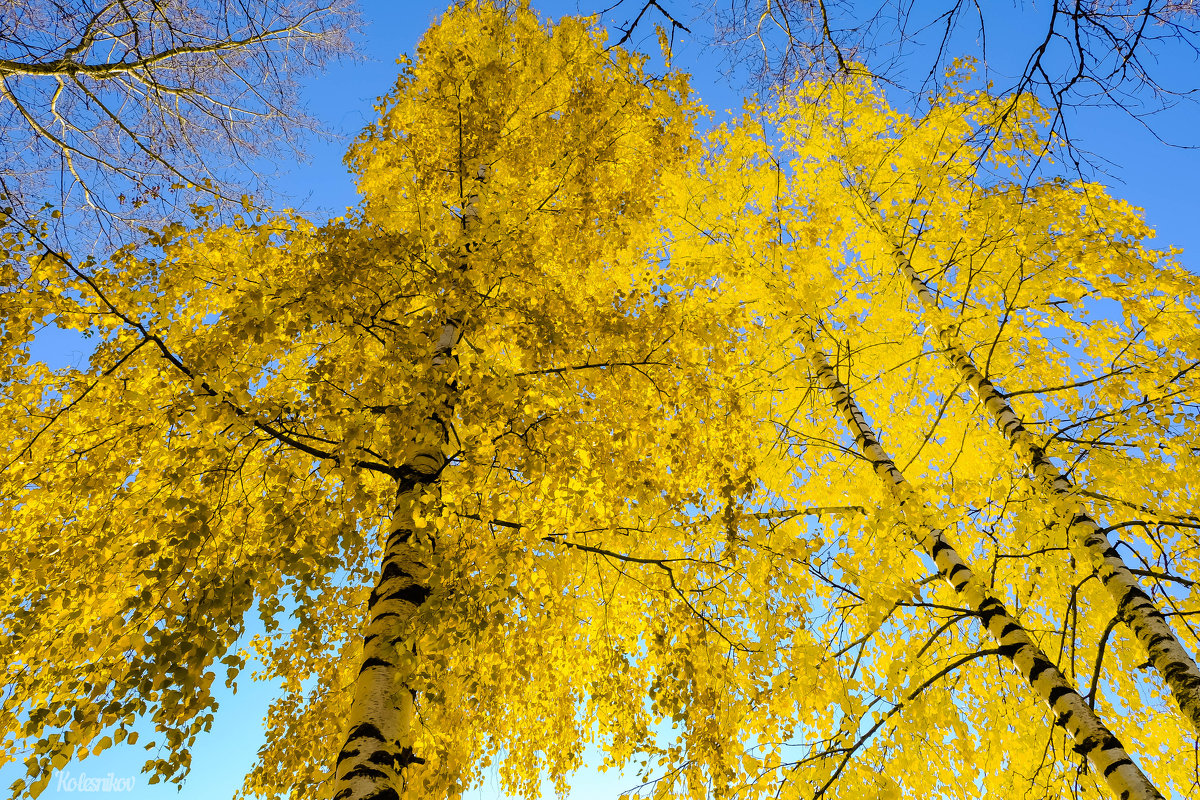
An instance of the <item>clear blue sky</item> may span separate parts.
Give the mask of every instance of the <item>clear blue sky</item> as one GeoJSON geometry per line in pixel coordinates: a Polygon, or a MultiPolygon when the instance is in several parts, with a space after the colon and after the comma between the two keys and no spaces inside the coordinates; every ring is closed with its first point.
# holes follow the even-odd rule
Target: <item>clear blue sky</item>
{"type": "MultiPolygon", "coordinates": [[[[310,164],[280,166],[279,192],[304,212],[336,214],[357,202],[351,180],[340,160],[347,142],[371,119],[374,100],[390,88],[396,74],[395,58],[402,52],[411,52],[417,38],[445,5],[427,0],[362,0],[366,26],[362,39],[362,61],[337,65],[309,85],[310,109],[342,138],[328,143],[314,142],[310,148],[310,164]]],[[[1194,254],[1200,251],[1200,217],[1195,188],[1200,185],[1200,151],[1167,147],[1154,140],[1139,123],[1112,109],[1084,112],[1075,125],[1079,145],[1114,163],[1115,194],[1146,210],[1150,223],[1159,229],[1159,245],[1177,244],[1194,254]]],[[[220,696],[221,708],[212,732],[194,749],[192,774],[180,793],[172,787],[148,786],[138,770],[147,753],[139,746],[114,749],[100,757],[66,766],[69,777],[135,776],[135,790],[118,796],[138,799],[215,800],[233,795],[263,739],[261,722],[273,693],[272,687],[244,682],[238,694],[220,696]]],[[[720,54],[705,50],[701,40],[712,32],[702,21],[692,25],[696,38],[681,34],[676,43],[676,64],[696,73],[693,86],[715,111],[741,107],[740,98],[720,76],[720,54]]],[[[573,799],[614,798],[637,782],[617,776],[585,773],[577,777],[573,799]]],[[[1200,141],[1200,109],[1188,106],[1155,122],[1161,135],[1180,141],[1200,141]]],[[[1005,30],[990,30],[992,52],[1004,53],[1005,36],[1014,42],[1036,28],[1026,17],[1005,30]]],[[[1169,67],[1187,84],[1200,85],[1200,70],[1194,60],[1183,60],[1169,67]]],[[[576,12],[575,1],[534,3],[550,15],[576,12]]],[[[0,769],[0,786],[5,787],[24,773],[19,764],[0,769]]],[[[474,797],[499,798],[494,782],[474,797]]],[[[653,28],[646,27],[643,46],[653,47],[653,28]]],[[[52,780],[44,796],[58,796],[58,780],[52,780]]],[[[1185,261],[1196,271],[1200,263],[1185,254],[1185,261]]],[[[1008,52],[1029,52],[1019,43],[1008,52]]],[[[626,0],[630,9],[641,5],[640,0],[626,0]]],[[[64,796],[88,796],[84,793],[60,792],[64,796]]]]}

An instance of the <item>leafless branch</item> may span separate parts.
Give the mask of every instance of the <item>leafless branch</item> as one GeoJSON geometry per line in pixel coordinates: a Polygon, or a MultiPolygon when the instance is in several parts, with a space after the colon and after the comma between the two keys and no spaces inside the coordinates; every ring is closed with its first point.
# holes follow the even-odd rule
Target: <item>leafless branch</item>
{"type": "Polygon", "coordinates": [[[71,230],[77,242],[81,230],[120,241],[133,225],[159,222],[177,205],[200,201],[226,206],[262,188],[262,165],[285,155],[298,158],[304,135],[316,128],[299,103],[297,79],[350,52],[349,34],[358,27],[351,0],[274,0],[251,4],[198,0],[58,4],[52,0],[15,0],[0,11],[0,134],[6,143],[0,154],[0,205],[15,208],[14,220],[33,217],[48,205],[64,212],[58,234],[71,230]]]}

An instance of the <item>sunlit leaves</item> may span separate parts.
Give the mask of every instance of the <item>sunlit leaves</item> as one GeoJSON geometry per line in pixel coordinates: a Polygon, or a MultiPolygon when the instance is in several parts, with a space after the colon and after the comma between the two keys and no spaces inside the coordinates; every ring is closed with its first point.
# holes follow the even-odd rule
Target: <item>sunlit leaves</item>
{"type": "Polygon", "coordinates": [[[255,657],[283,687],[246,792],[323,798],[360,660],[362,616],[395,500],[398,465],[434,439],[447,443],[439,490],[410,499],[433,590],[399,649],[411,655],[419,711],[411,792],[452,796],[495,766],[507,790],[535,796],[543,776],[563,787],[589,745],[664,796],[1006,796],[1102,793],[1040,703],[981,634],[977,620],[915,551],[888,492],[861,457],[806,368],[805,347],[815,333],[924,501],[928,521],[951,531],[960,547],[1163,785],[1188,785],[1193,767],[1168,755],[1191,747],[1087,566],[1063,535],[1064,509],[1022,471],[969,392],[944,365],[890,247],[894,237],[937,292],[960,337],[1118,536],[1177,620],[1195,614],[1195,385],[1199,347],[1194,278],[1149,244],[1146,223],[1096,185],[1058,181],[1012,184],[1013,170],[1043,149],[1040,110],[955,89],[918,120],[890,107],[867,82],[814,84],[700,137],[682,76],[659,77],[578,19],[552,27],[525,10],[461,8],[431,30],[349,157],[365,197],[362,207],[319,227],[289,214],[220,226],[174,224],[99,264],[79,264],[18,236],[6,239],[1,424],[13,444],[0,481],[1,561],[14,586],[0,611],[7,686],[0,711],[5,755],[29,760],[31,784],[67,759],[136,741],[135,723],[156,729],[148,770],[167,780],[186,774],[190,742],[212,724],[214,684],[233,684],[255,657]],[[90,333],[96,345],[87,366],[55,370],[27,358],[32,335],[45,323],[90,333]],[[463,331],[451,361],[431,358],[448,319],[463,331]],[[984,151],[972,133],[1000,116],[1002,135],[984,151]],[[471,202],[480,233],[465,231],[471,202]]]}

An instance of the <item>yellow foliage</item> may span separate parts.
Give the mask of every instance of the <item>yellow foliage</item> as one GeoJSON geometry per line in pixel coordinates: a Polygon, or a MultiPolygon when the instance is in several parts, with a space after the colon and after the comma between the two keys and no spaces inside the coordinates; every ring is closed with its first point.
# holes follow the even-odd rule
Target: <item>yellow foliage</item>
{"type": "Polygon", "coordinates": [[[362,630],[389,520],[411,514],[430,587],[403,640],[417,703],[406,796],[454,796],[496,764],[505,790],[534,798],[544,777],[563,789],[590,745],[667,797],[1101,797],[1106,791],[1053,719],[906,535],[899,512],[810,374],[804,353],[814,333],[837,352],[837,371],[921,496],[927,521],[944,529],[1098,711],[1161,788],[1194,786],[1194,737],[1144,660],[1088,566],[1066,537],[1063,507],[1017,465],[1005,441],[938,354],[932,325],[949,324],[1076,486],[1076,499],[1105,520],[1194,654],[1196,547],[1198,323],[1195,278],[1159,249],[1139,213],[1093,184],[1048,180],[1024,185],[1021,169],[1044,150],[1044,113],[1030,102],[955,89],[919,119],[894,110],[866,80],[808,84],[701,137],[684,75],[649,76],[641,56],[605,46],[603,31],[577,18],[551,25],[526,9],[467,2],[435,24],[348,156],[364,199],[360,207],[319,227],[290,214],[220,225],[172,226],[98,264],[44,251],[33,232],[3,233],[0,425],[10,445],[0,477],[1,659],[0,754],[29,763],[31,796],[66,760],[135,742],[134,719],[153,720],[164,756],[146,764],[162,780],[182,779],[193,739],[212,725],[214,679],[234,684],[253,651],[282,685],[246,795],[327,798],[362,657],[362,630]],[[49,324],[90,334],[96,346],[86,367],[54,370],[28,357],[35,332],[49,324]],[[396,504],[407,464],[432,445],[448,459],[434,490],[396,504]],[[894,264],[893,239],[941,299],[944,316],[930,322],[894,264]],[[451,324],[461,333],[450,360],[434,358],[440,334],[451,324]],[[266,632],[247,647],[242,633],[256,608],[266,632]]]}

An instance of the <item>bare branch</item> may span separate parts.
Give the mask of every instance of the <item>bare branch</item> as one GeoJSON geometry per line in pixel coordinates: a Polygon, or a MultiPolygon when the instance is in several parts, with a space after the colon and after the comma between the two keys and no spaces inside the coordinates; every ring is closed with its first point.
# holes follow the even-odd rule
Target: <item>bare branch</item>
{"type": "Polygon", "coordinates": [[[300,106],[297,80],[350,53],[349,35],[358,27],[351,0],[275,0],[252,4],[196,0],[162,3],[151,0],[63,5],[49,0],[19,0],[5,7],[0,48],[0,134],[6,143],[0,154],[0,193],[17,221],[37,216],[47,204],[64,212],[55,235],[103,234],[111,241],[124,241],[132,225],[160,222],[179,205],[207,198],[222,208],[235,206],[244,193],[262,191],[265,176],[253,172],[262,157],[301,157],[302,136],[315,128],[300,106]]]}

